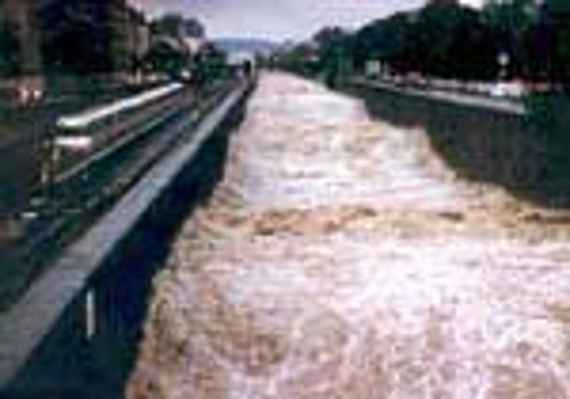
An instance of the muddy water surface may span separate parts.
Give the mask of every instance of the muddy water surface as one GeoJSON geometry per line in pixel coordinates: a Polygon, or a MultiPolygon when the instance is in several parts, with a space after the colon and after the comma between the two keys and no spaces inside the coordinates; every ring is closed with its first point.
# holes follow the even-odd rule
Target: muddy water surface
{"type": "Polygon", "coordinates": [[[232,142],[226,176],[208,205],[188,220],[175,245],[167,270],[157,277],[155,294],[138,365],[128,390],[129,398],[328,398],[472,398],[491,399],[570,398],[570,250],[566,225],[547,222],[560,217],[517,201],[498,188],[462,182],[435,157],[422,130],[399,129],[368,117],[361,101],[329,92],[316,84],[287,75],[265,73],[249,105],[248,116],[232,142]]]}

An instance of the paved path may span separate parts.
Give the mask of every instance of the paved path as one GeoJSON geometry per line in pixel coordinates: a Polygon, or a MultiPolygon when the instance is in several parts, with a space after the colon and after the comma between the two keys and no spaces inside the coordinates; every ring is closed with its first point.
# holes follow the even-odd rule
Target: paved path
{"type": "Polygon", "coordinates": [[[390,83],[362,78],[355,78],[351,82],[358,86],[362,86],[372,88],[403,94],[409,96],[429,99],[441,102],[454,104],[461,106],[477,108],[483,110],[521,116],[525,116],[528,112],[522,101],[505,98],[490,97],[481,95],[469,94],[433,89],[431,90],[417,89],[410,87],[401,87],[390,83]]]}
{"type": "Polygon", "coordinates": [[[462,183],[433,155],[422,130],[400,130],[381,121],[370,121],[360,101],[329,92],[318,85],[288,75],[265,74],[250,104],[247,118],[233,140],[225,178],[209,205],[189,219],[174,247],[168,269],[159,276],[139,362],[129,388],[130,398],[289,398],[294,399],[341,398],[570,399],[570,256],[567,227],[538,224],[540,212],[514,200],[499,189],[462,183]]]}

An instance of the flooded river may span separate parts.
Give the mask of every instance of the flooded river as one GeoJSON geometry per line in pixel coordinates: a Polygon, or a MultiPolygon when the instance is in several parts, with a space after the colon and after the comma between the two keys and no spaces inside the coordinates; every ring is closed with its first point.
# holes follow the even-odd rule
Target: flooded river
{"type": "Polygon", "coordinates": [[[225,176],[208,205],[193,214],[180,232],[167,266],[155,281],[156,289],[137,366],[128,389],[129,398],[326,399],[341,398],[570,399],[570,235],[562,217],[515,200],[500,188],[463,182],[435,156],[423,129],[402,129],[369,117],[360,100],[328,91],[317,84],[288,75],[266,73],[250,102],[246,119],[232,140],[225,176]]]}

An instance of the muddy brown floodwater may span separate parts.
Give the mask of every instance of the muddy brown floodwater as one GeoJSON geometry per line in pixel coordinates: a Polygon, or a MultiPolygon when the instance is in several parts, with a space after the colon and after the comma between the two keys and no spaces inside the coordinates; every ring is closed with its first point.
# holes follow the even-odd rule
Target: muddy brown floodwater
{"type": "Polygon", "coordinates": [[[324,399],[343,398],[570,399],[570,235],[560,216],[517,201],[499,188],[463,182],[433,154],[422,128],[402,130],[368,116],[360,100],[333,93],[314,83],[285,74],[265,73],[249,104],[246,120],[232,139],[226,175],[208,205],[194,214],[179,234],[167,268],[158,277],[138,363],[127,392],[130,398],[324,399]]]}

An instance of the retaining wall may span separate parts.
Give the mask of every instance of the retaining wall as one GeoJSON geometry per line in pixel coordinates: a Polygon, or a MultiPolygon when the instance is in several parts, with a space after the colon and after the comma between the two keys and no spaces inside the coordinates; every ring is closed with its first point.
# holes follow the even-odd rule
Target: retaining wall
{"type": "Polygon", "coordinates": [[[360,86],[348,88],[351,93],[363,98],[371,115],[400,127],[419,127],[425,129],[435,150],[462,176],[472,180],[493,183],[506,187],[517,195],[546,206],[565,207],[570,205],[570,132],[569,104],[561,100],[554,101],[542,100],[542,104],[535,105],[524,115],[499,109],[458,104],[440,99],[414,96],[389,90],[360,86]]]}

